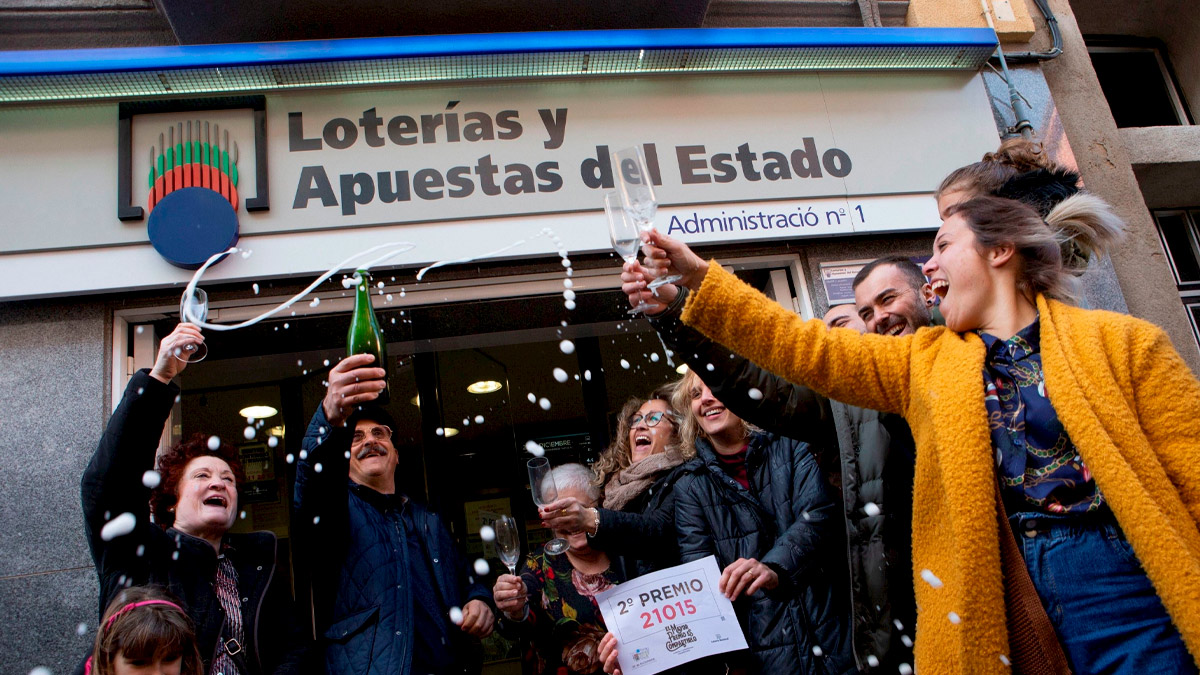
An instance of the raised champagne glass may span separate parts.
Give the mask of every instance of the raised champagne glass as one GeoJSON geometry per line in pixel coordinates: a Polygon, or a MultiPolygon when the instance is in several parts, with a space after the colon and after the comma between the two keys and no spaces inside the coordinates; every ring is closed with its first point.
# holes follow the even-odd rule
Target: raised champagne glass
{"type": "MultiPolygon", "coordinates": [[[[613,152],[612,159],[616,176],[616,183],[623,207],[633,219],[640,231],[648,232],[654,229],[654,220],[658,204],[643,152],[641,147],[634,146],[613,152]]],[[[648,284],[648,288],[652,290],[665,284],[677,282],[682,278],[678,275],[662,275],[657,277],[648,284]]]]}
{"type": "Polygon", "coordinates": [[[516,565],[520,558],[521,550],[519,535],[516,522],[511,516],[503,515],[493,523],[496,546],[501,560],[507,567],[512,575],[516,576],[516,565]]]}
{"type": "MultiPolygon", "coordinates": [[[[607,191],[604,197],[604,205],[609,227],[610,237],[614,250],[627,262],[636,262],[638,250],[641,244],[638,227],[623,207],[619,194],[615,191],[607,191]]],[[[642,300],[639,304],[626,313],[630,314],[637,314],[653,308],[653,305],[642,300]]]]}
{"type": "MultiPolygon", "coordinates": [[[[208,309],[208,297],[206,291],[195,287],[190,294],[186,292],[181,299],[180,308],[180,321],[187,323],[201,323],[207,321],[208,309]]],[[[207,354],[207,346],[203,343],[189,344],[175,350],[174,357],[188,363],[195,363],[203,360],[207,354]]]]}
{"type": "MultiPolygon", "coordinates": [[[[540,507],[558,500],[558,495],[548,459],[544,457],[536,457],[527,462],[531,491],[534,503],[540,507]]],[[[556,555],[563,553],[569,549],[569,541],[556,536],[545,544],[544,549],[547,554],[556,555]]]]}

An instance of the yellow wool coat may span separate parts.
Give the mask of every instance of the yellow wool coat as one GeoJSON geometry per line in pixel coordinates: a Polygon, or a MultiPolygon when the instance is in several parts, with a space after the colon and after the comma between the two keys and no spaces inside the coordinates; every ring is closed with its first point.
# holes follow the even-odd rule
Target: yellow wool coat
{"type": "MultiPolygon", "coordinates": [[[[915,664],[920,673],[1006,673],[1008,648],[997,522],[994,513],[995,465],[983,390],[984,343],[975,333],[958,334],[943,327],[925,328],[901,338],[827,328],[819,319],[806,321],[757,292],[713,262],[699,292],[690,295],[682,317],[686,323],[765,368],[844,403],[902,414],[909,421],[917,448],[913,503],[913,575],[919,612],[915,664]],[[945,584],[938,589],[920,577],[928,569],[945,584]]],[[[1039,296],[1041,354],[1049,398],[1195,659],[1200,652],[1200,387],[1161,329],[1141,320],[1112,312],[1079,309],[1039,296]]]]}

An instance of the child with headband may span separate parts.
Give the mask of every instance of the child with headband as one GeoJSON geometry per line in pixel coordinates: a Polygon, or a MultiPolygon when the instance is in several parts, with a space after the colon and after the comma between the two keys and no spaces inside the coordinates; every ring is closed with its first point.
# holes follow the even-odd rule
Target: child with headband
{"type": "Polygon", "coordinates": [[[194,628],[191,620],[183,609],[164,591],[151,587],[133,587],[120,591],[109,605],[97,632],[94,650],[85,667],[85,675],[203,675],[203,664],[196,646],[194,628]]]}

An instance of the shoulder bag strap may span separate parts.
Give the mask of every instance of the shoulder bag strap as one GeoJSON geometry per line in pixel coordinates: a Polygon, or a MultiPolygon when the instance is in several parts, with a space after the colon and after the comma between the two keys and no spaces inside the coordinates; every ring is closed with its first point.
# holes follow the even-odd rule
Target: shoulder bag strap
{"type": "Polygon", "coordinates": [[[996,513],[1005,590],[1006,618],[1013,672],[1022,675],[1070,675],[1070,667],[1053,626],[1043,606],[1028,571],[1022,552],[1009,523],[998,480],[995,492],[996,513]]]}

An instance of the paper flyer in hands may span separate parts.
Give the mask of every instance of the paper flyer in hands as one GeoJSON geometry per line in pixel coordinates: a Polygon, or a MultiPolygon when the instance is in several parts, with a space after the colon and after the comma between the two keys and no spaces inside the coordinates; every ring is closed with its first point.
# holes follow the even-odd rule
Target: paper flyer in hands
{"type": "Polygon", "coordinates": [[[730,601],[719,592],[718,584],[721,574],[714,555],[705,558],[638,577],[598,594],[596,598],[608,630],[617,637],[619,666],[626,675],[651,675],[706,656],[748,648],[730,601]]]}

